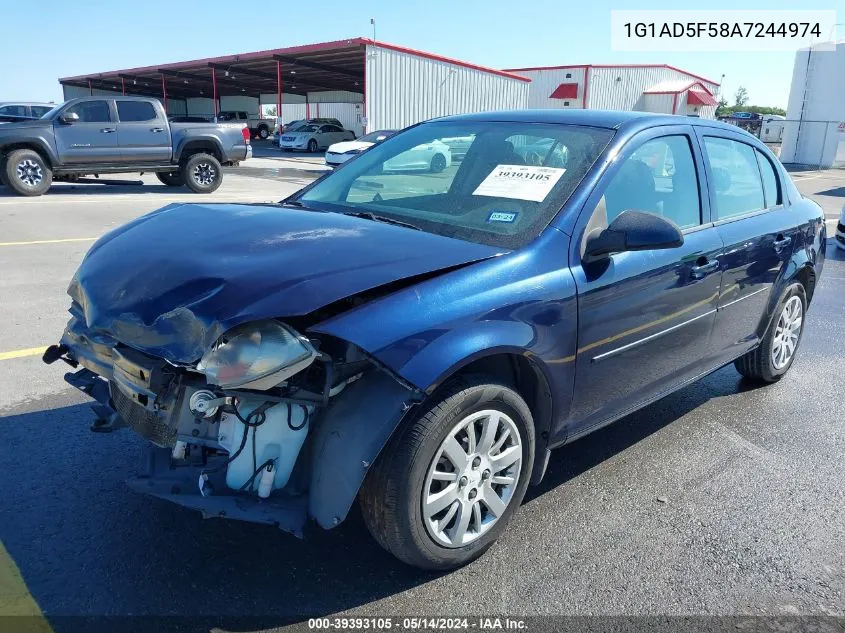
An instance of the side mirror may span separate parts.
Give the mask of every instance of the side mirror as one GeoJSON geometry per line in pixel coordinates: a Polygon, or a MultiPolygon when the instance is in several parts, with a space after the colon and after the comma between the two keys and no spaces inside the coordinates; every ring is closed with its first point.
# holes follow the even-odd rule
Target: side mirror
{"type": "Polygon", "coordinates": [[[684,241],[680,228],[669,220],[655,214],[632,210],[626,210],[619,214],[608,227],[587,237],[584,259],[586,263],[596,261],[618,252],[675,248],[683,245],[684,241]]]}
{"type": "Polygon", "coordinates": [[[67,124],[72,124],[77,122],[81,119],[78,114],[74,112],[66,112],[61,115],[61,121],[67,124]]]}

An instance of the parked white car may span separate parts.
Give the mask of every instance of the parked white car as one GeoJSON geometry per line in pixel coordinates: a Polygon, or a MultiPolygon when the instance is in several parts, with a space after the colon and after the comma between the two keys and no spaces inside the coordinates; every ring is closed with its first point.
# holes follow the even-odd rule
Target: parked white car
{"type": "Polygon", "coordinates": [[[325,162],[327,166],[335,167],[349,160],[372,146],[381,142],[396,132],[395,130],[382,130],[369,133],[353,141],[347,141],[331,145],[328,149],[325,156],[325,162]]]}
{"type": "Polygon", "coordinates": [[[283,150],[306,150],[310,152],[314,152],[339,142],[355,139],[355,134],[336,125],[328,124],[310,124],[291,132],[285,132],[280,136],[279,147],[283,150]]]}
{"type": "Polygon", "coordinates": [[[399,171],[427,169],[435,173],[441,172],[452,164],[451,150],[448,145],[438,140],[419,145],[398,155],[384,163],[384,171],[399,171]]]}
{"type": "Polygon", "coordinates": [[[845,207],[844,205],[836,228],[835,239],[836,244],[840,249],[845,250],[845,207]]]}

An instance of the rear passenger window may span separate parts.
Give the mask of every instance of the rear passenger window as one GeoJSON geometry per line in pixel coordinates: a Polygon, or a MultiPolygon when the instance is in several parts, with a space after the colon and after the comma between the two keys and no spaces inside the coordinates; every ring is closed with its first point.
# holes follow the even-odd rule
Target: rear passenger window
{"type": "Polygon", "coordinates": [[[69,108],[67,112],[75,112],[79,117],[80,122],[85,123],[95,123],[108,122],[111,120],[110,109],[107,101],[104,100],[100,101],[87,101],[79,103],[69,108]]]}
{"type": "Polygon", "coordinates": [[[779,189],[779,182],[774,168],[770,160],[759,150],[755,150],[760,168],[764,190],[767,208],[771,208],[778,205],[782,202],[779,189]]]}
{"type": "Polygon", "coordinates": [[[121,122],[137,122],[155,120],[157,116],[153,105],[147,102],[133,101],[125,101],[117,100],[118,115],[121,122]]]}
{"type": "Polygon", "coordinates": [[[715,200],[715,219],[723,219],[734,217],[766,208],[763,187],[754,148],[744,143],[728,139],[706,136],[704,142],[708,161],[712,177],[711,187],[715,200]]]}
{"type": "Polygon", "coordinates": [[[621,166],[607,186],[603,200],[606,210],[608,224],[625,210],[643,211],[666,217],[682,228],[690,228],[701,224],[699,188],[694,160],[688,137],[683,135],[655,138],[641,145],[621,166]]]}

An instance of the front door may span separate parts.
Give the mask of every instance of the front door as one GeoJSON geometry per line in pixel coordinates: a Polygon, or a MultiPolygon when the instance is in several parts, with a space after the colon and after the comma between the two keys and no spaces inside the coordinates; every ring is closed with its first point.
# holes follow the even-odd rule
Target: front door
{"type": "Polygon", "coordinates": [[[798,224],[789,208],[783,204],[783,189],[778,172],[768,156],[747,142],[744,136],[718,130],[704,130],[700,132],[711,195],[711,205],[717,229],[725,245],[723,281],[714,330],[714,344],[725,360],[732,360],[753,346],[762,335],[772,288],[790,258],[796,242],[800,239],[798,224]]]}
{"type": "Polygon", "coordinates": [[[64,123],[59,115],[54,122],[54,131],[58,155],[61,163],[66,165],[98,163],[120,163],[120,158],[115,117],[109,99],[82,101],[70,106],[61,113],[77,113],[79,120],[72,123],[64,123]]]}
{"type": "Polygon", "coordinates": [[[169,162],[171,155],[171,142],[169,126],[163,111],[154,107],[152,103],[145,101],[122,100],[118,98],[116,104],[118,117],[117,134],[122,161],[131,164],[142,164],[146,163],[161,164],[169,162]]]}
{"type": "Polygon", "coordinates": [[[710,339],[720,287],[720,258],[724,247],[718,234],[709,222],[709,202],[701,193],[702,164],[694,134],[690,126],[667,126],[639,134],[626,146],[587,203],[575,234],[583,236],[574,242],[570,260],[578,291],[578,346],[574,392],[567,435],[576,436],[635,409],[680,383],[693,377],[712,362],[710,339]],[[684,245],[675,248],[618,253],[593,263],[582,263],[585,234],[604,228],[623,211],[629,209],[661,215],[677,224],[684,234],[684,245]]]}

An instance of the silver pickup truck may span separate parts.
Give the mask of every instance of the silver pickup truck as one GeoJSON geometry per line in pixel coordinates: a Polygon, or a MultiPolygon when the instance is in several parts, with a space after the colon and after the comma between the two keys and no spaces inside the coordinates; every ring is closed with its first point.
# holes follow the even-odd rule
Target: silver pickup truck
{"type": "Polygon", "coordinates": [[[121,97],[88,97],[70,100],[54,108],[38,119],[0,125],[0,182],[18,194],[29,196],[41,195],[49,189],[53,180],[71,181],[90,174],[154,172],[163,184],[174,187],[185,186],[198,193],[211,193],[222,183],[222,166],[235,164],[252,156],[249,131],[244,125],[235,123],[170,123],[158,99],[121,97]]]}

